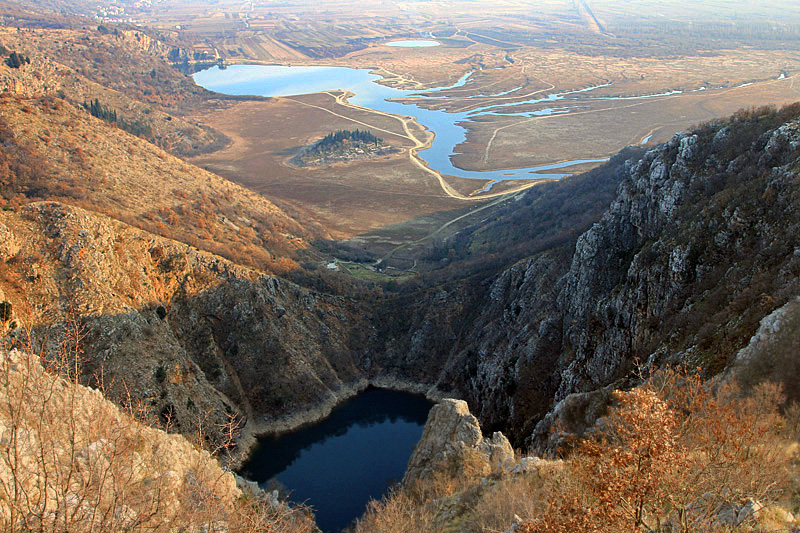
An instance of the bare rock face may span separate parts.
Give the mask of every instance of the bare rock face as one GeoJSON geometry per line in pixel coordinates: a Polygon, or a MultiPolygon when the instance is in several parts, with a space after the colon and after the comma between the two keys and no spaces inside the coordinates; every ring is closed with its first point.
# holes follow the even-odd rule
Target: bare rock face
{"type": "Polygon", "coordinates": [[[431,409],[423,434],[411,458],[403,483],[407,484],[415,480],[429,477],[449,461],[476,452],[485,459],[489,467],[499,467],[514,461],[514,452],[507,438],[501,432],[495,432],[491,438],[485,439],[482,434],[478,420],[471,414],[467,405],[463,400],[445,399],[431,409]]]}
{"type": "Polygon", "coordinates": [[[20,246],[13,233],[4,225],[0,223],[0,260],[7,261],[18,253],[20,246]]]}
{"type": "Polygon", "coordinates": [[[0,508],[0,529],[8,531],[12,524],[24,521],[32,529],[44,531],[86,531],[90,530],[123,531],[136,526],[151,530],[200,530],[204,519],[196,515],[199,500],[213,513],[212,520],[224,522],[223,514],[241,494],[231,473],[224,471],[208,451],[201,451],[181,435],[172,435],[142,424],[104,398],[101,392],[65,380],[41,367],[38,356],[15,351],[0,351],[0,466],[0,484],[16,488],[0,508]]]}
{"type": "MultiPolygon", "coordinates": [[[[609,389],[633,386],[637,381],[637,365],[656,367],[685,362],[714,376],[732,364],[736,353],[746,347],[762,319],[800,294],[800,215],[797,170],[800,159],[800,121],[789,116],[765,116],[757,120],[745,117],[704,126],[691,134],[679,134],[666,143],[608,169],[620,185],[604,214],[568,248],[545,250],[515,264],[482,283],[451,288],[441,303],[427,294],[429,304],[408,321],[408,347],[425,346],[429,361],[443,361],[439,381],[465,399],[484,428],[502,429],[517,446],[551,450],[556,441],[550,430],[554,425],[579,435],[605,407],[609,389]]],[[[791,306],[760,325],[772,342],[755,357],[759,337],[737,358],[753,383],[767,375],[783,383],[789,397],[800,398],[800,389],[784,377],[795,375],[793,332],[798,330],[791,306]],[[775,338],[775,327],[784,323],[780,339],[775,338]]]]}
{"type": "Polygon", "coordinates": [[[14,321],[30,325],[33,339],[44,344],[47,352],[53,352],[71,324],[80,328],[84,375],[103,376],[110,399],[126,397],[147,405],[157,417],[180,433],[194,434],[198,421],[208,416],[204,432],[212,432],[233,413],[252,431],[260,431],[275,424],[291,425],[293,415],[331,406],[366,385],[358,366],[361,346],[349,333],[350,328],[364,329],[358,305],[347,299],[312,292],[287,281],[243,267],[191,247],[141,231],[104,216],[53,202],[28,204],[18,212],[0,211],[0,237],[6,236],[0,253],[14,253],[14,260],[8,264],[9,275],[0,281],[1,301],[8,301],[14,308],[14,321]]]}

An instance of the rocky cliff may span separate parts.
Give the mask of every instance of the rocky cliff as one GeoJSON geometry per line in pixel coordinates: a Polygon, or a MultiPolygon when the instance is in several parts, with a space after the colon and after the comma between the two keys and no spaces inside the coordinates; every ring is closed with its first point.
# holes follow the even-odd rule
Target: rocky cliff
{"type": "MultiPolygon", "coordinates": [[[[617,157],[601,172],[554,187],[530,191],[471,236],[530,255],[511,265],[441,281],[436,278],[426,290],[386,299],[339,297],[316,292],[96,214],[52,202],[34,203],[0,214],[3,301],[11,305],[5,325],[33,331],[36,340],[63,337],[63,324],[79,324],[88,374],[102,374],[115,398],[131,391],[163,421],[186,433],[202,423],[213,426],[232,412],[247,420],[247,431],[286,428],[323,416],[334,404],[371,383],[425,392],[438,391],[465,398],[486,431],[504,430],[516,446],[547,445],[550,427],[557,421],[578,434],[604,410],[611,388],[635,384],[638,368],[679,362],[701,367],[708,376],[724,370],[757,330],[760,320],[798,294],[800,263],[796,180],[800,142],[797,108],[753,110],[699,129],[632,158],[617,157]],[[519,247],[520,238],[536,244],[519,247]],[[618,182],[615,194],[604,192],[618,182]]],[[[27,109],[16,99],[6,112],[19,138],[43,151],[47,140],[28,127],[34,119],[66,133],[85,128],[56,120],[76,115],[42,99],[27,109]]],[[[188,181],[186,165],[137,142],[131,159],[150,165],[138,152],[152,154],[188,181]]],[[[88,162],[69,162],[77,173],[111,164],[87,155],[88,162]]],[[[220,235],[237,233],[226,216],[215,216],[220,235]]],[[[273,206],[261,200],[250,207],[284,216],[273,206]]],[[[98,141],[113,162],[120,158],[119,151],[98,141]]],[[[119,186],[143,185],[134,175],[119,186]]],[[[217,179],[202,173],[208,188],[217,179]]],[[[130,141],[130,136],[114,133],[112,138],[130,141]]],[[[471,249],[468,238],[458,249],[471,249]]],[[[447,272],[458,273],[457,260],[447,272]]],[[[49,150],[51,161],[61,152],[49,150]]]]}
{"type": "Polygon", "coordinates": [[[181,432],[193,433],[201,422],[209,433],[232,412],[247,420],[248,429],[287,427],[321,415],[324,410],[368,384],[358,365],[365,351],[356,332],[369,329],[363,322],[362,304],[348,299],[320,294],[168,239],[164,239],[90,212],[56,203],[34,203],[16,212],[0,212],[2,267],[0,287],[10,310],[3,327],[13,329],[16,342],[27,342],[27,331],[32,334],[34,344],[52,353],[74,330],[79,332],[85,372],[95,383],[102,377],[108,394],[114,398],[132,397],[149,405],[155,415],[181,432]]]}
{"type": "Polygon", "coordinates": [[[0,483],[4,504],[0,508],[0,526],[5,531],[41,530],[56,531],[125,530],[138,527],[161,531],[183,527],[196,528],[210,520],[226,520],[223,515],[213,518],[193,505],[193,499],[202,498],[209,509],[221,510],[230,506],[240,494],[232,474],[224,472],[208,452],[199,451],[183,437],[164,433],[140,424],[128,414],[122,413],[98,391],[81,387],[45,371],[40,364],[37,356],[17,351],[3,351],[0,355],[0,453],[0,483]]]}
{"type": "Polygon", "coordinates": [[[310,533],[318,530],[306,510],[293,508],[255,489],[223,468],[209,452],[179,435],[171,435],[140,421],[141,412],[128,408],[123,410],[106,399],[101,391],[80,386],[66,366],[61,374],[44,369],[37,354],[3,349],[0,353],[0,497],[0,528],[4,531],[37,531],[81,533],[96,531],[226,531],[233,533],[280,531],[287,533],[310,533]]]}
{"type": "Polygon", "coordinates": [[[722,371],[756,331],[760,320],[798,293],[800,214],[797,209],[800,132],[797,106],[778,111],[771,109],[752,110],[674,138],[618,168],[620,183],[613,202],[598,221],[571,244],[546,250],[517,263],[476,287],[468,282],[456,283],[412,307],[406,323],[412,327],[394,343],[432,348],[426,353],[438,372],[433,378],[442,388],[461,392],[485,428],[508,431],[516,445],[532,442],[545,447],[555,420],[578,433],[604,410],[610,386],[629,386],[637,381],[637,368],[678,362],[701,368],[708,376],[722,371]]]}
{"type": "Polygon", "coordinates": [[[405,485],[430,477],[435,471],[448,467],[448,462],[453,463],[464,461],[467,456],[473,455],[486,464],[488,470],[497,470],[514,465],[514,452],[507,438],[501,432],[495,432],[491,438],[484,438],[477,419],[470,413],[466,401],[450,399],[444,399],[431,409],[422,436],[413,453],[403,480],[405,485]]]}

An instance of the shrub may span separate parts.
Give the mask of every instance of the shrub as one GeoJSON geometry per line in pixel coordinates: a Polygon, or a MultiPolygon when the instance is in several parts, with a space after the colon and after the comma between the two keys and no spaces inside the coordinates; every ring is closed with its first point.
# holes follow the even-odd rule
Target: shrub
{"type": "Polygon", "coordinates": [[[405,492],[401,490],[396,490],[380,501],[370,501],[364,514],[353,529],[353,533],[422,533],[435,531],[433,524],[435,516],[432,512],[424,507],[420,507],[418,501],[412,498],[405,492]]]}
{"type": "Polygon", "coordinates": [[[166,379],[167,375],[167,374],[163,366],[158,366],[155,372],[154,376],[157,381],[157,382],[161,383],[166,379]]]}
{"type": "Polygon", "coordinates": [[[264,501],[240,497],[231,474],[224,472],[210,454],[198,452],[188,441],[142,425],[131,414],[122,412],[95,392],[79,386],[71,374],[65,379],[41,366],[38,355],[25,352],[2,350],[0,354],[0,421],[4,438],[0,447],[0,530],[8,533],[47,532],[87,533],[101,531],[157,532],[188,531],[227,531],[231,533],[310,533],[316,530],[307,512],[281,504],[274,507],[264,501]]]}
{"type": "Polygon", "coordinates": [[[714,390],[699,378],[672,371],[666,371],[652,377],[646,385],[628,392],[615,392],[616,405],[600,425],[597,433],[583,442],[568,464],[571,476],[580,486],[566,493],[554,485],[547,508],[524,526],[525,533],[541,533],[595,531],[659,531],[666,526],[679,531],[713,530],[718,524],[720,509],[752,499],[768,504],[777,500],[787,475],[789,461],[780,432],[783,421],[776,410],[782,399],[779,387],[769,384],[758,386],[750,397],[743,397],[735,385],[720,385],[714,390]]]}
{"type": "Polygon", "coordinates": [[[8,67],[16,69],[20,67],[25,64],[30,64],[30,58],[17,53],[12,51],[8,58],[5,59],[5,63],[8,67]]]}

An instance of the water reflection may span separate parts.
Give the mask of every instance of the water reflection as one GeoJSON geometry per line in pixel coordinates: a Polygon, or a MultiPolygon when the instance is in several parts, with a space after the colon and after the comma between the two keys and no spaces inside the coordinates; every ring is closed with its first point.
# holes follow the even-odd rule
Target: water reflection
{"type": "Polygon", "coordinates": [[[324,532],[338,531],[361,514],[369,498],[379,498],[393,481],[401,480],[413,449],[419,439],[431,405],[423,396],[377,389],[369,389],[335,409],[330,417],[316,424],[288,434],[261,437],[250,461],[243,466],[241,474],[264,485],[275,480],[291,491],[293,501],[306,502],[315,508],[318,523],[324,532]]]}

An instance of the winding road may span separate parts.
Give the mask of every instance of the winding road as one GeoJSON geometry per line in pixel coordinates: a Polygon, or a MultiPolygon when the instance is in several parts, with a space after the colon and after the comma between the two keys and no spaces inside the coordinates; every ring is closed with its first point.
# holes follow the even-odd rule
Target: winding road
{"type": "Polygon", "coordinates": [[[329,92],[323,93],[332,97],[337,105],[377,115],[385,116],[400,121],[404,134],[399,133],[375,126],[321,106],[309,103],[290,97],[283,97],[283,99],[305,106],[324,111],[338,117],[383,133],[411,141],[415,145],[407,149],[407,153],[412,164],[435,177],[443,191],[446,195],[454,199],[466,201],[481,201],[508,195],[528,189],[538,184],[541,180],[534,180],[502,192],[492,193],[470,196],[464,195],[451,186],[444,178],[441,173],[429,167],[427,163],[418,156],[416,152],[430,147],[435,134],[425,130],[427,134],[424,140],[420,139],[412,131],[408,124],[416,123],[416,119],[412,117],[396,115],[352,104],[347,100],[354,94],[347,91],[343,91],[336,94],[329,92]]]}

